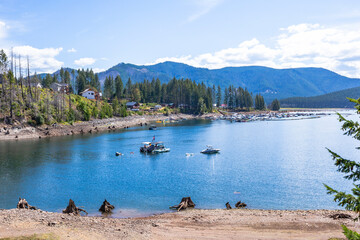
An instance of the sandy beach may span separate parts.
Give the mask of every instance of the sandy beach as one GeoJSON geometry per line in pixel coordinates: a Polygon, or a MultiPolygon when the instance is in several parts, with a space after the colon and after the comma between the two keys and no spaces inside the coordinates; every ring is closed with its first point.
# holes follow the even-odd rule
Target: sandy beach
{"type": "Polygon", "coordinates": [[[46,212],[39,210],[9,209],[11,210],[0,210],[0,238],[13,238],[23,236],[36,236],[40,239],[158,239],[284,239],[329,239],[334,238],[344,239],[341,227],[342,223],[354,230],[360,230],[360,224],[350,219],[331,219],[332,214],[345,213],[355,217],[354,213],[346,211],[334,210],[311,210],[307,211],[301,210],[292,211],[284,210],[271,210],[237,209],[226,210],[222,209],[207,210],[191,209],[179,212],[168,213],[141,218],[120,219],[107,217],[97,217],[75,216],[67,214],[46,212]]]}

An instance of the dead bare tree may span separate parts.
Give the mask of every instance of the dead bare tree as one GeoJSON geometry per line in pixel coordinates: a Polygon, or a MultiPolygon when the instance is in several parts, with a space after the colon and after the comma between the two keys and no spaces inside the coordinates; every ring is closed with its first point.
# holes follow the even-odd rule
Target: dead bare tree
{"type": "Polygon", "coordinates": [[[19,77],[21,89],[23,102],[24,100],[25,102],[23,87],[23,80],[22,76],[21,61],[21,56],[19,53],[19,77]]]}
{"type": "Polygon", "coordinates": [[[29,56],[27,56],[27,74],[28,86],[31,98],[32,99],[33,99],[33,95],[31,85],[30,73],[29,66],[29,56]]]}

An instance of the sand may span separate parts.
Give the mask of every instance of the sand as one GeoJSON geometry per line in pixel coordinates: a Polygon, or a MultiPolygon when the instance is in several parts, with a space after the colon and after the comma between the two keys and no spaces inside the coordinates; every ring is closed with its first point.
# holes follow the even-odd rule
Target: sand
{"type": "Polygon", "coordinates": [[[54,239],[178,239],[313,239],[317,240],[335,238],[344,239],[341,227],[342,223],[354,230],[360,230],[360,224],[350,219],[333,219],[328,216],[337,213],[345,213],[355,217],[353,212],[334,210],[298,210],[294,211],[282,210],[270,210],[238,209],[226,210],[222,209],[206,210],[193,209],[177,212],[161,214],[147,217],[122,219],[107,217],[97,217],[75,216],[67,214],[46,212],[39,210],[24,210],[13,209],[9,210],[0,210],[0,238],[38,235],[50,236],[54,239]]]}

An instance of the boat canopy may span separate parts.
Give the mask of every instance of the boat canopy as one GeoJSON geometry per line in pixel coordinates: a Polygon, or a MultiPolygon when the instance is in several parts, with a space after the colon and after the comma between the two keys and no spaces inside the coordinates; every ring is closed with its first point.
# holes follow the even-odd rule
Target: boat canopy
{"type": "Polygon", "coordinates": [[[141,144],[148,145],[152,142],[144,142],[141,144]]]}

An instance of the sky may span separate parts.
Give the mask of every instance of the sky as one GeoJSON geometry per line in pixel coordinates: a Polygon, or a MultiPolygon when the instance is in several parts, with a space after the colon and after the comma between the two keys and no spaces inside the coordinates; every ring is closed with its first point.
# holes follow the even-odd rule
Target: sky
{"type": "Polygon", "coordinates": [[[52,73],[62,67],[81,68],[92,68],[96,73],[105,70],[121,62],[146,65],[169,61],[182,62],[193,66],[213,69],[231,66],[264,66],[276,68],[311,67],[322,67],[336,72],[344,76],[360,78],[360,0],[303,0],[299,1],[291,0],[149,0],[116,1],[106,0],[97,1],[93,0],[0,0],[0,49],[4,49],[9,55],[11,47],[16,56],[21,55],[23,62],[29,56],[31,71],[52,73]]]}

